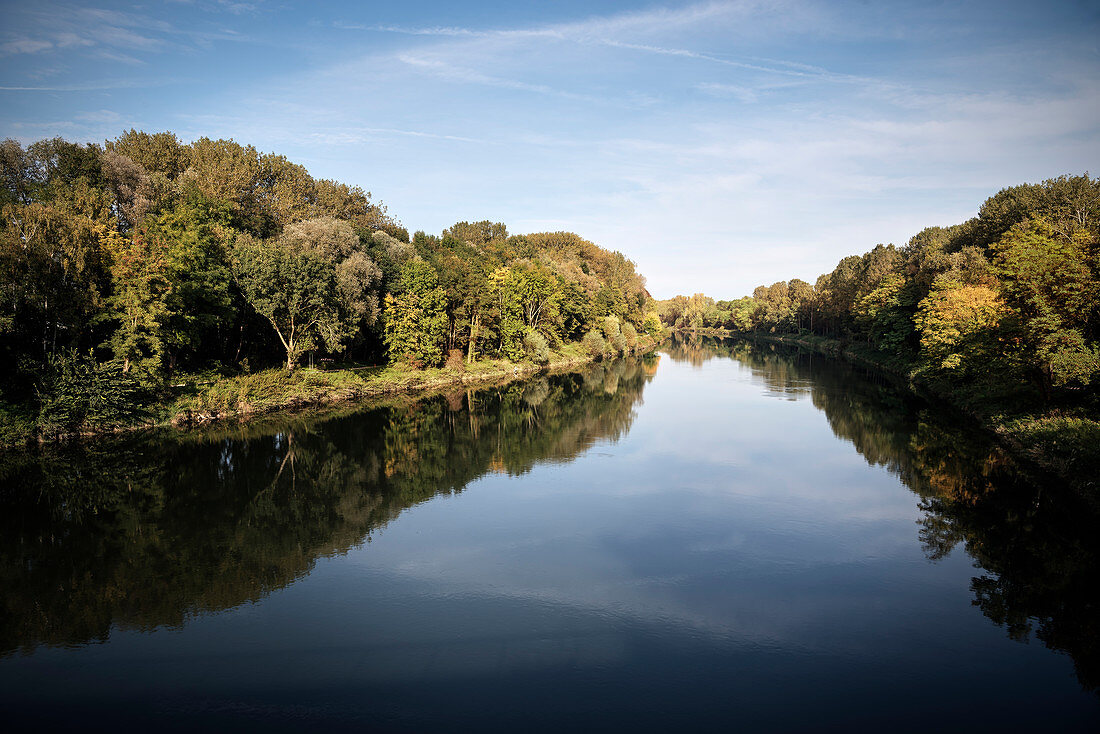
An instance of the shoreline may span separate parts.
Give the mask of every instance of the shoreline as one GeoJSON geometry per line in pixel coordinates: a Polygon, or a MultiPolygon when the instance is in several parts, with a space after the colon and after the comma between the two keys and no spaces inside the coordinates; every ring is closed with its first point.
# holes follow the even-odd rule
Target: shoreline
{"type": "Polygon", "coordinates": [[[189,384],[179,396],[149,405],[150,419],[125,425],[95,427],[78,432],[51,436],[30,432],[0,444],[0,451],[35,445],[55,444],[107,434],[122,434],[170,428],[186,431],[229,422],[241,423],[282,412],[293,414],[303,410],[375,400],[398,395],[428,395],[446,392],[448,388],[470,388],[506,384],[543,373],[567,372],[599,361],[652,352],[662,341],[651,337],[641,337],[635,346],[616,354],[591,355],[583,352],[579,343],[566,344],[561,351],[552,352],[547,364],[501,360],[481,360],[457,370],[446,367],[415,369],[394,365],[329,369],[299,368],[290,373],[280,368],[218,379],[203,385],[189,384]]]}
{"type": "Polygon", "coordinates": [[[1096,499],[1098,475],[1094,467],[1100,463],[1100,423],[1094,420],[1066,418],[1058,414],[1016,414],[998,419],[967,408],[896,366],[855,350],[838,340],[821,337],[807,338],[799,335],[749,334],[730,332],[726,330],[709,330],[726,332],[723,337],[774,343],[805,348],[826,356],[839,359],[883,373],[902,382],[913,393],[926,400],[930,399],[972,420],[1015,457],[1046,473],[1065,481],[1085,496],[1096,499]]]}

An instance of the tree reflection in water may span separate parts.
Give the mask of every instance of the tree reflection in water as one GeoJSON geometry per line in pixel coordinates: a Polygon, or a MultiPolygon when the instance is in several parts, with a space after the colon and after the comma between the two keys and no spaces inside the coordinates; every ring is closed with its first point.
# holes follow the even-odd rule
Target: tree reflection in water
{"type": "MultiPolygon", "coordinates": [[[[348,552],[409,507],[441,494],[456,493],[489,471],[521,475],[542,461],[570,461],[599,440],[616,440],[630,429],[642,391],[657,367],[653,358],[600,364],[587,371],[418,401],[400,399],[385,407],[317,417],[284,418],[191,434],[161,434],[149,439],[107,439],[0,457],[0,655],[32,651],[40,645],[77,645],[107,639],[112,630],[179,627],[192,617],[253,601],[308,574],[319,558],[348,552]]],[[[923,517],[917,530],[927,558],[934,562],[962,546],[980,570],[970,583],[976,607],[1018,641],[1033,639],[1072,656],[1082,685],[1100,691],[1098,508],[1053,482],[1030,475],[971,425],[917,399],[890,380],[836,360],[771,345],[689,338],[676,340],[666,349],[670,359],[700,366],[710,359],[737,359],[775,398],[812,400],[840,439],[850,442],[870,464],[887,468],[918,496],[923,517]]]]}
{"type": "Polygon", "coordinates": [[[285,418],[191,434],[161,434],[150,439],[106,438],[33,452],[4,455],[0,467],[0,655],[33,651],[39,644],[72,646],[107,639],[113,628],[141,630],[182,626],[189,618],[251,602],[308,574],[319,558],[347,552],[409,507],[440,494],[456,493],[487,472],[525,473],[541,461],[569,461],[599,440],[616,440],[628,431],[644,386],[653,377],[654,356],[599,364],[581,373],[541,377],[528,382],[422,400],[401,399],[386,407],[334,416],[285,418]]]}
{"type": "Polygon", "coordinates": [[[1085,688],[1100,692],[1100,533],[1100,513],[1095,503],[1017,463],[977,427],[945,408],[928,405],[889,379],[838,360],[779,345],[688,336],[675,339],[668,352],[671,359],[701,365],[710,358],[732,358],[751,369],[775,397],[809,395],[815,406],[824,412],[835,436],[852,443],[869,464],[885,467],[918,495],[923,516],[918,532],[927,559],[937,562],[961,544],[982,573],[971,580],[974,605],[1018,642],[1035,638],[1050,648],[1071,654],[1079,680],[1085,688]]]}

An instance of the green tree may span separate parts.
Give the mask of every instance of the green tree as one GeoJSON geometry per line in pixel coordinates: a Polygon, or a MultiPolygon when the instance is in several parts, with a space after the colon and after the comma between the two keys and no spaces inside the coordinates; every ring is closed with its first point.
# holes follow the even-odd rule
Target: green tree
{"type": "Polygon", "coordinates": [[[174,180],[187,170],[191,163],[191,148],[185,145],[172,132],[146,133],[132,129],[114,140],[105,142],[106,150],[125,156],[151,174],[160,173],[170,180],[174,180]]]}
{"type": "Polygon", "coordinates": [[[866,332],[868,342],[894,355],[905,355],[907,341],[914,328],[911,316],[915,303],[912,297],[914,289],[911,283],[898,273],[883,278],[876,288],[860,299],[853,308],[853,315],[858,326],[866,332]]]}
{"type": "Polygon", "coordinates": [[[384,340],[392,362],[404,362],[417,366],[436,366],[442,362],[448,329],[445,291],[438,283],[438,277],[433,269],[422,260],[412,260],[402,267],[402,292],[397,297],[387,293],[385,301],[384,340]]]}
{"type": "Polygon", "coordinates": [[[973,375],[987,369],[990,363],[1002,355],[1000,333],[1002,322],[1012,313],[996,291],[984,286],[969,286],[949,281],[940,284],[920,303],[915,319],[915,324],[920,333],[921,355],[924,371],[933,376],[953,373],[961,377],[973,375]]]}
{"type": "Polygon", "coordinates": [[[348,223],[327,217],[291,225],[277,238],[260,240],[246,234],[238,237],[234,251],[234,275],[247,302],[270,323],[286,352],[286,369],[292,370],[302,352],[321,346],[330,351],[338,351],[363,323],[373,323],[377,316],[377,299],[371,291],[381,277],[378,269],[360,248],[360,242],[348,223]]]}
{"type": "Polygon", "coordinates": [[[1057,233],[1045,219],[1033,218],[1012,227],[994,246],[994,269],[1001,282],[1001,290],[1007,302],[1020,313],[1028,360],[1037,372],[1042,389],[1069,384],[1088,385],[1100,367],[1100,350],[1086,338],[1100,326],[1096,305],[1100,300],[1096,240],[1084,229],[1077,229],[1068,236],[1057,233]]]}

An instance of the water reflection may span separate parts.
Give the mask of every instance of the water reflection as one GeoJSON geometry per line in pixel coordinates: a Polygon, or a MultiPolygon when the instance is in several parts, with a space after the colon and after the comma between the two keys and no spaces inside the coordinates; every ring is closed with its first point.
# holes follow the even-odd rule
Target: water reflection
{"type": "Polygon", "coordinates": [[[104,439],[37,452],[4,455],[0,480],[0,655],[34,650],[39,645],[71,646],[106,640],[113,628],[141,630],[182,626],[189,618],[250,602],[309,573],[318,558],[347,552],[410,506],[441,494],[458,492],[486,472],[525,473],[541,461],[569,461],[600,440],[615,441],[629,429],[644,386],[653,377],[656,357],[599,364],[581,373],[550,376],[493,389],[458,392],[418,402],[406,399],[384,408],[327,418],[292,418],[192,434],[163,434],[151,439],[104,439]]]}
{"type": "Polygon", "coordinates": [[[952,419],[945,407],[932,407],[901,389],[891,380],[851,365],[798,349],[769,344],[691,337],[678,340],[669,353],[673,359],[698,364],[717,357],[731,357],[752,370],[771,394],[782,397],[808,393],[814,405],[825,413],[835,436],[851,443],[870,464],[886,467],[917,495],[923,515],[917,532],[927,559],[937,562],[961,544],[980,573],[971,579],[972,603],[1016,641],[1035,640],[1071,656],[1081,685],[1100,692],[1100,540],[1098,507],[1056,482],[1023,469],[999,446],[963,418],[952,419]]]}
{"type": "MultiPolygon", "coordinates": [[[[658,362],[652,359],[611,362],[580,373],[545,377],[518,384],[333,415],[281,419],[200,433],[98,441],[46,451],[4,455],[0,469],[0,655],[103,641],[116,629],[143,630],[184,626],[191,618],[253,602],[311,572],[319,558],[345,553],[371,538],[407,508],[443,494],[457,493],[486,473],[525,474],[541,462],[569,462],[599,441],[617,441],[629,431],[658,362]]],[[[735,360],[765,394],[783,400],[808,400],[825,415],[834,434],[854,447],[869,464],[886,468],[915,494],[923,514],[913,534],[932,563],[961,548],[976,562],[970,590],[973,604],[1017,641],[1033,639],[1072,656],[1082,686],[1100,688],[1097,509],[1054,484],[1028,475],[974,427],[920,401],[888,380],[835,360],[767,345],[687,337],[667,348],[669,359],[699,367],[714,359],[735,360]]],[[[615,561],[690,579],[681,600],[686,616],[713,608],[719,617],[761,601],[760,617],[782,614],[772,603],[817,598],[798,584],[843,586],[842,563],[820,579],[821,565],[806,563],[806,578],[774,584],[775,556],[756,566],[749,551],[715,555],[739,572],[737,583],[719,588],[713,568],[695,578],[692,562],[708,554],[695,542],[730,541],[723,533],[732,516],[718,509],[704,538],[698,522],[640,527],[637,534],[598,538],[615,549],[615,561]],[[660,534],[675,536],[676,543],[662,545],[660,534]]],[[[672,469],[635,459],[661,483],[677,488],[693,480],[717,493],[741,467],[718,456],[708,464],[692,454],[672,469]]],[[[644,574],[619,576],[599,566],[586,577],[574,568],[594,561],[583,546],[570,555],[559,552],[563,588],[579,577],[621,609],[631,583],[655,581],[644,574]]],[[[595,655],[592,641],[561,621],[569,612],[540,602],[523,612],[494,611],[492,628],[510,625],[530,635],[532,608],[575,636],[577,654],[595,655]]],[[[747,681],[754,666],[691,639],[680,658],[684,671],[706,674],[698,661],[708,654],[717,669],[742,661],[747,681]]],[[[533,570],[556,571],[539,553],[553,538],[527,550],[501,545],[529,560],[513,569],[527,589],[533,570]]],[[[789,518],[746,502],[727,506],[743,516],[741,530],[755,530],[754,517],[777,523],[789,518]]],[[[646,495],[585,505],[592,514],[627,511],[655,498],[646,495]]],[[[421,613],[425,630],[456,621],[447,606],[435,618],[420,609],[435,602],[420,596],[411,612],[421,613]]],[[[674,646],[649,630],[637,638],[608,635],[608,650],[651,638],[670,649],[674,646]]],[[[532,642],[532,660],[552,661],[555,653],[541,636],[532,642]]],[[[479,645],[462,639],[455,668],[467,663],[479,645]]],[[[668,495],[668,512],[696,497],[686,490],[668,495]]],[[[775,557],[803,570],[797,546],[775,557]]],[[[639,670],[667,669],[669,658],[655,655],[639,670]]],[[[562,511],[546,524],[581,522],[562,511]]],[[[839,591],[835,609],[859,602],[839,591]]],[[[492,582],[507,586],[497,567],[488,567],[492,582]]],[[[403,646],[391,653],[409,666],[409,650],[403,646]]],[[[425,642],[421,656],[435,660],[439,651],[425,642]]],[[[896,584],[911,583],[905,568],[897,567],[896,584]]],[[[797,542],[799,533],[786,531],[782,543],[797,542]]],[[[746,418],[718,416],[718,437],[726,421],[746,418]]],[[[434,550],[448,554],[454,547],[443,541],[434,550]]],[[[547,691],[569,677],[547,679],[547,691]]],[[[681,622],[667,626],[684,637],[681,622]]]]}

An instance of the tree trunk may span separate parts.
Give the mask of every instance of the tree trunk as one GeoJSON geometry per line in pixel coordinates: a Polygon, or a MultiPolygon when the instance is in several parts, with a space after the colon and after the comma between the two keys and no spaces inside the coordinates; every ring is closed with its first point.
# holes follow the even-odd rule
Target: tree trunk
{"type": "Polygon", "coordinates": [[[469,342],[468,346],[467,363],[473,363],[476,359],[476,345],[480,323],[480,314],[475,314],[471,321],[469,342]]]}

